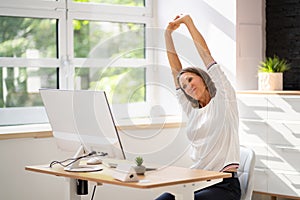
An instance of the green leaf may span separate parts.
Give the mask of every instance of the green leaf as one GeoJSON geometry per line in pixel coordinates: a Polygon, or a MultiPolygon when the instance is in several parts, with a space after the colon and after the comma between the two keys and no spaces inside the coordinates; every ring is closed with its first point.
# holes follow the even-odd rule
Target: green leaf
{"type": "Polygon", "coordinates": [[[268,57],[264,60],[266,61],[261,61],[259,67],[259,72],[275,73],[278,72],[284,72],[290,69],[289,63],[285,59],[281,59],[277,56],[275,55],[272,57],[268,57]]]}
{"type": "Polygon", "coordinates": [[[143,163],[143,158],[140,156],[136,157],[135,159],[137,166],[141,166],[143,163]]]}

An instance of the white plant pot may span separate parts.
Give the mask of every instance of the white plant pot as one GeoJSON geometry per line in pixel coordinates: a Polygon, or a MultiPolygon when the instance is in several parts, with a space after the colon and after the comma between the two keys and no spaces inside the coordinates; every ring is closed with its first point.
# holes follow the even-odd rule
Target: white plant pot
{"type": "Polygon", "coordinates": [[[272,73],[261,72],[259,73],[258,74],[258,89],[261,90],[281,90],[283,89],[283,74],[282,72],[272,73]]]}
{"type": "Polygon", "coordinates": [[[142,165],[140,166],[135,166],[133,167],[137,174],[140,175],[144,175],[145,171],[146,171],[146,167],[142,165]]]}

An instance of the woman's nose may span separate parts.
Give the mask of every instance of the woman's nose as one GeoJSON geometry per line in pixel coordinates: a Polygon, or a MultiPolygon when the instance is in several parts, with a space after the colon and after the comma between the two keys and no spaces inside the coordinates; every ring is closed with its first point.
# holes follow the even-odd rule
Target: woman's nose
{"type": "Polygon", "coordinates": [[[186,90],[190,91],[192,87],[192,84],[190,83],[188,83],[186,89],[186,90]]]}

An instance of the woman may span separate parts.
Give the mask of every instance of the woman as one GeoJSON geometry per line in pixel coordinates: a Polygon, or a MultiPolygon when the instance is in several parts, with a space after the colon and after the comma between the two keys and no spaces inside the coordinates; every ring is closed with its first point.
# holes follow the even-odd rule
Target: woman
{"type": "MultiPolygon", "coordinates": [[[[228,172],[232,174],[232,178],[225,178],[222,182],[195,192],[195,200],[202,200],[206,199],[217,200],[239,200],[241,195],[240,184],[236,174],[239,164],[239,157],[238,118],[238,113],[235,92],[233,88],[218,64],[216,63],[211,54],[204,39],[195,26],[192,19],[189,15],[180,15],[170,22],[165,32],[165,38],[168,58],[171,68],[177,90],[177,96],[182,107],[188,118],[187,127],[187,136],[192,145],[191,158],[194,162],[191,168],[228,172]],[[188,28],[197,50],[207,69],[206,71],[195,67],[190,67],[182,69],[182,65],[176,52],[172,37],[172,34],[182,23],[188,28]]],[[[173,195],[169,193],[164,193],[156,200],[175,199],[173,195]]]]}

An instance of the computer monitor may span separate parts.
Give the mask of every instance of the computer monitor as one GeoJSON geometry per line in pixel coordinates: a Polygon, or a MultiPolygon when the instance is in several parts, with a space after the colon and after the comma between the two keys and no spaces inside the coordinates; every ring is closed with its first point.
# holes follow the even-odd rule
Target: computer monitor
{"type": "MultiPolygon", "coordinates": [[[[105,91],[75,90],[47,89],[40,89],[40,92],[54,136],[60,149],[76,152],[77,156],[82,148],[87,154],[95,150],[98,154],[104,154],[109,158],[125,159],[125,154],[120,139],[106,95],[105,91]]],[[[78,163],[72,167],[74,168],[78,167],[78,163]]]]}

